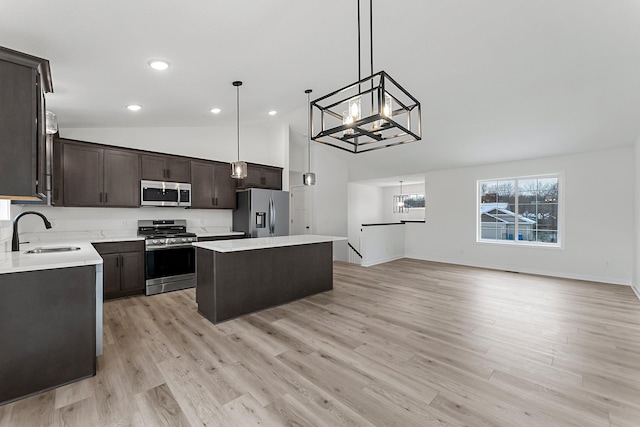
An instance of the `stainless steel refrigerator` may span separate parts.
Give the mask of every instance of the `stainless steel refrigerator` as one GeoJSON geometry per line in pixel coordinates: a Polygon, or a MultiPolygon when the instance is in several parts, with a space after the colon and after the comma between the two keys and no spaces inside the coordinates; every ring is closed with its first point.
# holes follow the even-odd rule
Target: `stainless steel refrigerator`
{"type": "Polygon", "coordinates": [[[233,231],[243,231],[248,237],[263,237],[284,236],[289,235],[289,192],[285,191],[262,189],[251,189],[237,192],[237,207],[233,214],[233,231]]]}

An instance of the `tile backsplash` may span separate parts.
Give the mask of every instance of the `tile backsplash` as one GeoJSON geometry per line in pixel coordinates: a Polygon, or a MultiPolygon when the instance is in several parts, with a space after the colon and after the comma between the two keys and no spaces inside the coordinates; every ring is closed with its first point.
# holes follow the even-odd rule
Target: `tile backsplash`
{"type": "MultiPolygon", "coordinates": [[[[45,229],[42,219],[34,215],[26,216],[20,219],[19,228],[21,242],[31,241],[66,240],[96,236],[111,237],[134,237],[137,232],[137,220],[142,219],[186,219],[189,231],[195,231],[225,232],[232,230],[232,210],[210,210],[171,208],[79,208],[26,206],[12,205],[11,210],[12,218],[24,211],[34,211],[44,214],[52,224],[52,229],[45,229]]],[[[9,240],[11,236],[11,222],[7,220],[9,240]]],[[[0,239],[3,235],[4,227],[0,231],[0,239]]]]}
{"type": "Polygon", "coordinates": [[[0,221],[0,251],[7,251],[11,249],[12,227],[12,221],[7,220],[5,221],[0,221]]]}

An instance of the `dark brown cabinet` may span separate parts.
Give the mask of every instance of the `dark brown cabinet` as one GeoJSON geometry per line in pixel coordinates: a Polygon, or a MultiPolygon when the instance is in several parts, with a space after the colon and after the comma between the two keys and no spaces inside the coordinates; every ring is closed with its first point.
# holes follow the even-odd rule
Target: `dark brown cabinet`
{"type": "Polygon", "coordinates": [[[4,176],[0,183],[0,196],[16,200],[36,200],[44,197],[46,190],[45,151],[45,106],[44,93],[53,91],[48,61],[8,49],[0,47],[0,170],[4,176]]]}
{"type": "Polygon", "coordinates": [[[75,143],[70,140],[57,140],[54,152],[54,159],[56,150],[61,150],[62,172],[62,183],[54,176],[53,200],[54,204],[61,199],[64,206],[72,206],[95,207],[101,206],[120,207],[138,207],[140,203],[140,156],[136,152],[129,150],[108,149],[84,143],[75,143]]]}
{"type": "Polygon", "coordinates": [[[172,156],[146,154],[141,155],[142,167],[142,180],[165,181],[190,183],[190,165],[188,159],[172,156]]]}
{"type": "Polygon", "coordinates": [[[96,243],[93,245],[103,259],[103,291],[104,299],[107,299],[144,293],[145,288],[144,273],[144,241],[128,241],[124,242],[96,243]]]}
{"type": "MultiPolygon", "coordinates": [[[[0,406],[10,401],[95,375],[96,369],[96,267],[92,265],[2,274],[0,322],[0,379],[0,406]]],[[[26,425],[35,423],[15,420],[11,425],[26,425]]]]}
{"type": "Polygon", "coordinates": [[[235,181],[230,175],[230,169],[229,164],[216,162],[198,161],[191,161],[192,208],[198,208],[235,209],[236,205],[235,186],[235,181]]]}
{"type": "Polygon", "coordinates": [[[238,181],[238,189],[255,188],[261,188],[278,190],[282,190],[282,168],[255,164],[248,164],[247,178],[238,181]]]}

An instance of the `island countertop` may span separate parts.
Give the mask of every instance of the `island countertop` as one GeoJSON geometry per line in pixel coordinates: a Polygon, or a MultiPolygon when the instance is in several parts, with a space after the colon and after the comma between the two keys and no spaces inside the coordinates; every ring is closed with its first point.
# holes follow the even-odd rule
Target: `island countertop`
{"type": "Polygon", "coordinates": [[[254,238],[230,240],[226,240],[207,242],[194,242],[193,246],[222,253],[281,247],[303,245],[318,243],[340,241],[347,241],[346,237],[315,235],[293,235],[291,236],[283,236],[260,238],[254,238]]]}

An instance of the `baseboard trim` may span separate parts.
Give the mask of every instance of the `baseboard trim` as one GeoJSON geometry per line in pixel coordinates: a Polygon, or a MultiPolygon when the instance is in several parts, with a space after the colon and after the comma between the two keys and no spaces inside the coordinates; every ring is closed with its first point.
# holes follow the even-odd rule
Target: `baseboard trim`
{"type": "Polygon", "coordinates": [[[385,263],[404,258],[406,257],[402,255],[400,256],[392,257],[373,261],[371,262],[366,262],[365,263],[364,258],[362,264],[361,262],[361,266],[366,267],[368,267],[385,263]]]}
{"type": "Polygon", "coordinates": [[[633,291],[640,301],[640,292],[636,287],[636,286],[631,285],[631,287],[633,291]]]}
{"type": "Polygon", "coordinates": [[[543,276],[594,282],[612,284],[632,287],[637,294],[637,292],[630,281],[621,280],[617,278],[603,277],[562,272],[549,271],[533,269],[520,269],[505,265],[496,265],[490,266],[479,264],[462,262],[458,260],[451,260],[443,258],[431,258],[409,255],[408,254],[404,257],[415,259],[457,265],[461,265],[492,270],[507,271],[543,276]]]}

